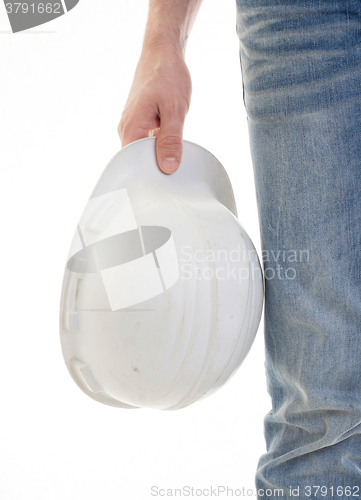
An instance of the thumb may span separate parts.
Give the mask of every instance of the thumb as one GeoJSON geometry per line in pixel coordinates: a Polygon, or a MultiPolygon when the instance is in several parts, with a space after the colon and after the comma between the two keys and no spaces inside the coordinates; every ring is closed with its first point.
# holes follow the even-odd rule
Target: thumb
{"type": "Polygon", "coordinates": [[[183,123],[181,120],[171,122],[161,123],[160,129],[156,141],[156,155],[159,168],[165,173],[170,174],[175,172],[178,168],[181,162],[183,150],[183,139],[182,141],[183,123]]]}

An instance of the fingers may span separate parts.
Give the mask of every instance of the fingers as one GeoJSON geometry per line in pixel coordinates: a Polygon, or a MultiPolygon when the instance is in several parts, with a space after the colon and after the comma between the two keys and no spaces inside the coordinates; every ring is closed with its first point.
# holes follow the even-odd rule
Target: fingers
{"type": "Polygon", "coordinates": [[[162,134],[159,134],[157,139],[156,150],[157,160],[159,168],[165,173],[168,174],[174,173],[179,167],[182,158],[183,146],[182,139],[181,135],[167,135],[167,132],[162,132],[162,134]]]}
{"type": "Polygon", "coordinates": [[[151,120],[141,127],[141,118],[134,114],[131,120],[127,120],[126,112],[124,113],[118,127],[118,131],[121,141],[123,147],[130,143],[143,138],[151,136],[156,136],[156,154],[158,166],[164,173],[169,174],[173,173],[178,169],[181,162],[183,150],[183,142],[182,137],[185,117],[187,110],[187,106],[173,105],[169,103],[163,103],[159,108],[157,115],[153,111],[151,120]]]}
{"type": "Polygon", "coordinates": [[[120,122],[118,128],[118,133],[120,137],[122,146],[123,147],[137,140],[150,136],[150,132],[146,129],[139,127],[133,127],[128,130],[124,133],[122,127],[122,122],[120,122]]]}
{"type": "Polygon", "coordinates": [[[185,105],[183,106],[179,104],[176,106],[165,102],[160,108],[160,128],[157,135],[156,148],[156,155],[159,168],[165,173],[169,174],[173,173],[178,169],[181,162],[183,150],[183,139],[182,139],[185,116],[187,111],[185,105]]]}
{"type": "Polygon", "coordinates": [[[154,111],[149,115],[154,117],[152,120],[144,123],[144,119],[138,112],[130,113],[132,114],[131,118],[128,118],[128,112],[124,111],[122,117],[118,126],[118,133],[121,140],[122,148],[129,144],[137,140],[153,135],[157,135],[157,130],[159,126],[159,121],[154,111]]]}

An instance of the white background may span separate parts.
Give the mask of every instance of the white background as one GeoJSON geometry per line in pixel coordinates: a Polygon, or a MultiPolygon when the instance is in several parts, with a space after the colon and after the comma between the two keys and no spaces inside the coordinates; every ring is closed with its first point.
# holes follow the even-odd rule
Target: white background
{"type": "MultiPolygon", "coordinates": [[[[187,485],[202,489],[219,486],[255,489],[254,476],[258,459],[264,451],[263,418],[270,409],[264,370],[263,320],[251,351],[235,377],[214,395],[185,409],[172,412],[145,409],[125,410],[102,405],[85,395],[72,380],[63,361],[58,330],[59,302],[66,256],[78,220],[92,190],[106,165],[120,148],[117,127],[129,90],[140,51],[148,9],[148,0],[80,0],[79,6],[63,17],[27,32],[11,34],[4,6],[0,4],[0,154],[2,258],[1,288],[2,296],[0,367],[1,381],[0,500],[41,500],[152,499],[150,487],[179,488],[187,485]]],[[[260,253],[258,217],[242,90],[236,30],[236,8],[234,0],[204,0],[187,46],[186,59],[193,81],[192,104],[185,123],[184,138],[202,145],[214,154],[228,171],[235,192],[240,220],[260,253]]]]}

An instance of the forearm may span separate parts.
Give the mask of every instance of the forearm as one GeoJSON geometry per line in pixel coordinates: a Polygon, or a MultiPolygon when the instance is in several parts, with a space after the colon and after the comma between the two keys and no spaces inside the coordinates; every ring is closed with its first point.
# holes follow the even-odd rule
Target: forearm
{"type": "Polygon", "coordinates": [[[162,47],[174,49],[181,52],[184,56],[187,41],[201,4],[203,0],[149,0],[149,7],[148,18],[143,43],[143,50],[151,50],[155,47],[162,47]]]}

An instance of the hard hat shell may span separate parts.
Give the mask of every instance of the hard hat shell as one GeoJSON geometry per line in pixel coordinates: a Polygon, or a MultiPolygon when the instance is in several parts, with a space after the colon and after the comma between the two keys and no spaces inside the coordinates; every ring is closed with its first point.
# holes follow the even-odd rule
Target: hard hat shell
{"type": "Polygon", "coordinates": [[[210,395],[231,377],[247,356],[257,332],[262,312],[264,291],[263,276],[257,253],[248,235],[238,220],[232,187],[223,166],[209,151],[184,139],[182,161],[178,171],[168,176],[157,167],[154,136],[134,142],[123,148],[110,162],[101,176],[86,205],[74,235],[65,267],[60,306],[60,332],[62,351],[67,368],[77,385],[90,397],[104,404],[125,408],[143,407],[166,410],[180,409],[210,395]]]}

